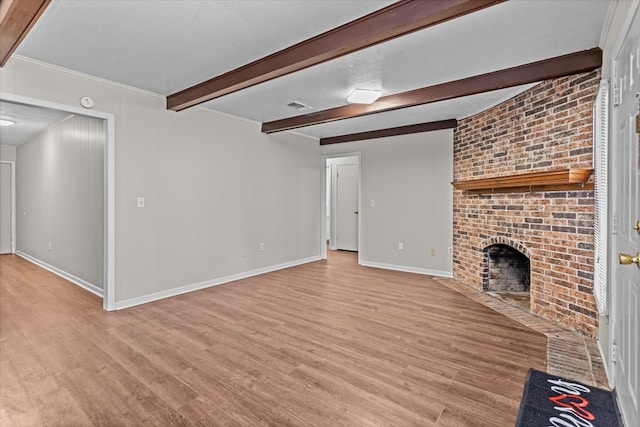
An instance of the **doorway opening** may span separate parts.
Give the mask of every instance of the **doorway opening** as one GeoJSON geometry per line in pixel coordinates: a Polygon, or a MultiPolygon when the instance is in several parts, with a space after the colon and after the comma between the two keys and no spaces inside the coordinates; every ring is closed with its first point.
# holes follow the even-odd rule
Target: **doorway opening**
{"type": "Polygon", "coordinates": [[[360,243],[360,153],[354,153],[334,156],[327,156],[322,158],[322,189],[321,194],[322,200],[321,219],[322,241],[321,255],[323,259],[327,259],[327,250],[339,250],[359,253],[360,243]]]}
{"type": "Polygon", "coordinates": [[[15,199],[15,161],[11,160],[4,160],[0,158],[0,255],[5,254],[15,253],[16,218],[15,199]]]}
{"type": "MultiPolygon", "coordinates": [[[[50,111],[56,111],[64,115],[98,119],[105,124],[99,127],[104,134],[103,155],[102,162],[103,166],[102,195],[103,201],[102,206],[103,216],[101,230],[97,232],[102,235],[102,277],[101,289],[96,290],[86,286],[81,280],[75,280],[74,276],[69,274],[53,265],[43,262],[39,262],[36,258],[32,259],[26,254],[25,258],[65,278],[103,298],[103,307],[106,311],[115,309],[115,168],[114,164],[115,154],[115,135],[114,114],[106,113],[20,96],[12,94],[0,93],[0,100],[5,104],[12,104],[20,107],[19,111],[25,112],[22,108],[33,110],[34,119],[39,116],[39,112],[50,111]]],[[[20,238],[18,229],[14,241],[21,239],[20,238]]],[[[52,243],[48,243],[49,252],[54,248],[52,243]]]]}

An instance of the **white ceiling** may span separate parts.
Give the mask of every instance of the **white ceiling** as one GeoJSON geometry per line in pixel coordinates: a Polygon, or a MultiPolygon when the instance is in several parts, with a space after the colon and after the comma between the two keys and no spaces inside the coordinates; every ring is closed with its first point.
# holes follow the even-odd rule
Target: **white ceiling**
{"type": "MultiPolygon", "coordinates": [[[[157,93],[165,96],[199,83],[367,14],[395,2],[387,0],[248,0],[240,1],[146,0],[118,1],[54,0],[15,53],[20,55],[157,93]]],[[[383,96],[597,47],[611,2],[607,0],[511,0],[361,51],[203,103],[203,107],[261,122],[275,120],[344,105],[348,94],[355,88],[382,89],[383,96]],[[293,100],[313,108],[302,112],[287,106],[293,100]]],[[[524,86],[389,112],[297,129],[298,133],[318,138],[453,118],[461,119],[497,104],[530,87],[524,86]]]]}
{"type": "Polygon", "coordinates": [[[11,145],[15,146],[36,136],[55,124],[59,123],[69,117],[70,113],[57,110],[37,107],[11,102],[0,100],[0,117],[8,119],[16,123],[14,126],[4,126],[0,127],[0,144],[5,145],[11,145]]]}

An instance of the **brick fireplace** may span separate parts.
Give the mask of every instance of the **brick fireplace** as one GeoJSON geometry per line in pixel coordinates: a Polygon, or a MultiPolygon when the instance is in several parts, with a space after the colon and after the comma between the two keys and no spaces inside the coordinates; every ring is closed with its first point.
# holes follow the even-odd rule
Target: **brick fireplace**
{"type": "MultiPolygon", "coordinates": [[[[593,191],[576,189],[568,191],[529,191],[488,194],[473,194],[454,189],[454,278],[485,291],[490,287],[489,260],[491,252],[511,251],[497,245],[513,249],[529,260],[530,276],[521,286],[529,289],[531,312],[592,336],[596,334],[598,317],[593,294],[593,191]]],[[[507,176],[528,172],[547,171],[562,168],[592,168],[592,110],[600,78],[599,70],[542,82],[525,92],[491,109],[460,121],[454,135],[454,181],[460,181],[507,176]]]]}

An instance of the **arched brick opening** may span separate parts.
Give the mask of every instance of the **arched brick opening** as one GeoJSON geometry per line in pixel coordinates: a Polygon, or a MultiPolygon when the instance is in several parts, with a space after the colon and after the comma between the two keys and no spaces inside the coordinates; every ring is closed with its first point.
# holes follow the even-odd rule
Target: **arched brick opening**
{"type": "Polygon", "coordinates": [[[488,239],[482,242],[484,263],[483,274],[483,290],[489,292],[529,292],[531,280],[531,269],[530,265],[531,251],[521,242],[516,241],[512,239],[500,236],[488,239]]]}
{"type": "Polygon", "coordinates": [[[529,292],[530,286],[530,260],[522,253],[508,245],[500,244],[496,244],[485,248],[484,252],[487,274],[483,284],[483,290],[490,292],[529,292]]]}

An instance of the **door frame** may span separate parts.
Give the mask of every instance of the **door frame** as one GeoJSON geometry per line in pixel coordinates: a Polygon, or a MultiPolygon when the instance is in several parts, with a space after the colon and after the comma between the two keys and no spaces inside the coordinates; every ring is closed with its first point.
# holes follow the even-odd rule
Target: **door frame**
{"type": "Polygon", "coordinates": [[[15,169],[15,161],[0,160],[0,164],[9,164],[11,169],[10,173],[11,177],[11,184],[10,188],[11,194],[11,211],[10,215],[11,219],[11,229],[10,233],[11,237],[10,253],[14,254],[16,250],[16,191],[15,178],[16,174],[15,169]]]}
{"type": "Polygon", "coordinates": [[[103,282],[103,309],[107,311],[115,310],[115,180],[115,118],[114,114],[62,104],[47,101],[4,92],[0,92],[0,99],[11,102],[19,103],[36,107],[42,107],[105,120],[106,126],[106,140],[104,156],[105,167],[104,186],[104,202],[105,207],[104,216],[104,237],[103,282]]]}
{"type": "MultiPolygon", "coordinates": [[[[355,159],[347,163],[340,161],[335,163],[335,170],[332,168],[331,175],[331,187],[331,213],[329,216],[331,219],[330,244],[329,249],[334,250],[338,250],[338,224],[341,222],[338,214],[339,202],[338,204],[339,190],[338,170],[340,166],[345,166],[347,165],[352,166],[356,165],[358,168],[357,180],[360,177],[359,172],[359,157],[351,156],[337,157],[336,160],[340,160],[355,159]]],[[[358,182],[358,187],[356,191],[358,192],[358,197],[356,209],[359,209],[359,180],[358,182]]],[[[356,224],[356,234],[358,231],[358,227],[356,224]]],[[[356,240],[356,246],[359,244],[356,240]]]]}
{"type": "Polygon", "coordinates": [[[321,156],[321,165],[320,170],[321,174],[320,215],[321,232],[320,247],[320,251],[321,259],[327,259],[327,243],[326,217],[327,211],[326,207],[327,187],[327,172],[326,170],[327,160],[346,157],[358,157],[358,162],[359,166],[358,173],[358,212],[360,213],[358,216],[358,264],[361,264],[362,232],[361,222],[362,214],[361,204],[362,184],[361,174],[362,168],[362,160],[360,151],[321,156]]]}

